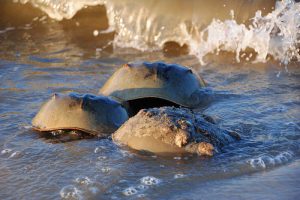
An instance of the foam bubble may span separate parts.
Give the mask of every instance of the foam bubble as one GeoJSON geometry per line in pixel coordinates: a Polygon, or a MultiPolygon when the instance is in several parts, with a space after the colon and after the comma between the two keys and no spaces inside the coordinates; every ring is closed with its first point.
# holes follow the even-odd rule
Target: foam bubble
{"type": "Polygon", "coordinates": [[[144,194],[138,194],[137,197],[139,198],[143,198],[147,196],[144,194]]]}
{"type": "Polygon", "coordinates": [[[83,177],[79,177],[75,179],[75,182],[82,185],[89,185],[93,183],[87,176],[83,177]]]}
{"type": "Polygon", "coordinates": [[[61,135],[66,131],[62,130],[55,130],[50,132],[53,136],[57,136],[61,135]]]}
{"type": "Polygon", "coordinates": [[[146,176],[140,179],[140,180],[142,184],[147,185],[156,185],[160,183],[161,181],[161,180],[155,177],[151,176],[146,176]]]}
{"type": "Polygon", "coordinates": [[[174,179],[178,179],[186,177],[186,175],[181,173],[176,174],[174,175],[174,179]]]}
{"type": "Polygon", "coordinates": [[[111,170],[111,168],[109,167],[102,167],[101,170],[103,173],[109,173],[111,170]]]}
{"type": "Polygon", "coordinates": [[[125,191],[124,189],[122,193],[126,196],[130,196],[134,195],[138,193],[137,189],[134,187],[128,187],[130,188],[126,188],[125,191]]]}
{"type": "Polygon", "coordinates": [[[138,185],[136,188],[140,191],[143,191],[149,188],[148,187],[147,185],[140,184],[142,185],[138,185]]]}
{"type": "Polygon", "coordinates": [[[82,192],[83,191],[78,190],[76,187],[72,185],[68,185],[68,186],[63,187],[60,192],[60,195],[62,199],[70,199],[81,200],[83,199],[82,192]]]}
{"type": "Polygon", "coordinates": [[[101,156],[97,157],[97,160],[106,160],[107,158],[107,156],[101,156]]]}

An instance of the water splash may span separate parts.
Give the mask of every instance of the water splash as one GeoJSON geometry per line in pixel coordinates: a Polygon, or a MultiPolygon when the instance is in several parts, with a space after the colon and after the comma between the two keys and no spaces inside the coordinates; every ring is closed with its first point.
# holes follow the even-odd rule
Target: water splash
{"type": "Polygon", "coordinates": [[[143,51],[154,51],[163,49],[166,42],[172,41],[182,45],[186,44],[189,48],[189,54],[197,56],[202,64],[204,64],[204,57],[211,53],[217,54],[221,51],[234,52],[237,62],[245,61],[260,62],[267,62],[269,56],[286,64],[293,60],[300,60],[299,50],[300,42],[300,3],[297,3],[293,0],[286,0],[280,1],[270,0],[262,2],[244,1],[211,1],[208,3],[204,1],[192,1],[187,4],[180,0],[160,2],[156,0],[144,1],[136,1],[128,0],[124,1],[116,0],[107,1],[103,0],[96,0],[70,1],[64,0],[60,1],[52,0],[20,0],[21,4],[29,2],[47,13],[51,18],[59,20],[72,18],[78,11],[88,6],[105,5],[109,24],[108,30],[94,32],[93,34],[99,35],[114,31],[116,32],[113,43],[114,47],[133,48],[143,51]],[[249,49],[254,53],[246,54],[249,49]]]}
{"type": "MultiPolygon", "coordinates": [[[[252,19],[252,22],[248,27],[243,24],[238,24],[234,19],[222,21],[214,19],[210,25],[201,32],[199,38],[191,38],[189,43],[193,44],[190,52],[195,55],[203,62],[203,57],[209,53],[222,50],[236,53],[236,61],[240,63],[240,58],[242,57],[241,52],[246,51],[247,48],[254,50],[257,54],[254,62],[263,62],[267,61],[267,56],[270,55],[287,65],[292,59],[300,60],[299,50],[300,38],[299,39],[300,31],[300,3],[297,4],[291,1],[276,2],[276,9],[265,16],[262,16],[261,11],[257,11],[255,15],[252,19]],[[205,39],[204,35],[208,36],[205,39]]],[[[247,59],[249,59],[252,55],[250,53],[247,59]]]]}

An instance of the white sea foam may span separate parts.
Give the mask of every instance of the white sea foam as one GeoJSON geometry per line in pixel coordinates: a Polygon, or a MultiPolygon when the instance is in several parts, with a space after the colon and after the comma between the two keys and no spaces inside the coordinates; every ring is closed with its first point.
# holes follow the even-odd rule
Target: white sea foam
{"type": "Polygon", "coordinates": [[[258,157],[257,158],[251,159],[247,161],[251,166],[251,167],[256,168],[265,168],[277,165],[283,164],[291,160],[292,159],[294,154],[292,152],[288,151],[284,152],[282,152],[275,156],[266,155],[258,157]]]}

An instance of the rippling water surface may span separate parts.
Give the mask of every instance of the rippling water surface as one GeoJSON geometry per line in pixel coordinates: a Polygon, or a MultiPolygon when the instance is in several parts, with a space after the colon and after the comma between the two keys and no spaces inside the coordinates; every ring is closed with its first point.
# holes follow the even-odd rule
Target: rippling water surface
{"type": "Polygon", "coordinates": [[[161,50],[145,51],[115,46],[114,42],[115,32],[102,33],[98,35],[98,31],[107,29],[109,25],[105,7],[101,5],[86,8],[78,12],[71,20],[54,21],[44,13],[28,4],[13,3],[9,1],[2,1],[0,5],[0,116],[0,199],[118,199],[122,198],[137,199],[210,199],[214,198],[247,199],[298,199],[300,192],[300,65],[296,55],[286,65],[268,56],[264,62],[254,63],[251,54],[255,55],[255,51],[243,52],[248,59],[238,62],[234,53],[220,49],[216,52],[211,52],[204,57],[205,65],[201,64],[199,57],[191,54],[189,46],[181,46],[173,42],[164,44],[161,50]],[[205,113],[214,117],[220,127],[231,129],[241,133],[242,140],[225,147],[223,152],[212,158],[203,158],[195,156],[186,156],[162,157],[154,155],[146,155],[117,147],[110,139],[89,139],[62,143],[43,137],[31,129],[31,120],[43,102],[54,92],[62,92],[97,93],[99,89],[112,73],[122,64],[133,60],[162,61],[181,64],[192,67],[199,72],[213,90],[224,91],[229,94],[227,98],[220,99],[201,109],[205,113]]]}

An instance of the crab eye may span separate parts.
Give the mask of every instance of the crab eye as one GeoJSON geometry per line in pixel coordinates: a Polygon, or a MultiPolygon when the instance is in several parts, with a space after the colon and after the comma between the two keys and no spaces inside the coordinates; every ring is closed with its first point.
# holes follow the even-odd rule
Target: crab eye
{"type": "Polygon", "coordinates": [[[187,69],[187,72],[191,73],[192,75],[193,73],[193,71],[191,69],[187,69]]]}
{"type": "Polygon", "coordinates": [[[160,67],[167,67],[167,64],[166,64],[162,62],[157,62],[157,66],[160,67]]]}

